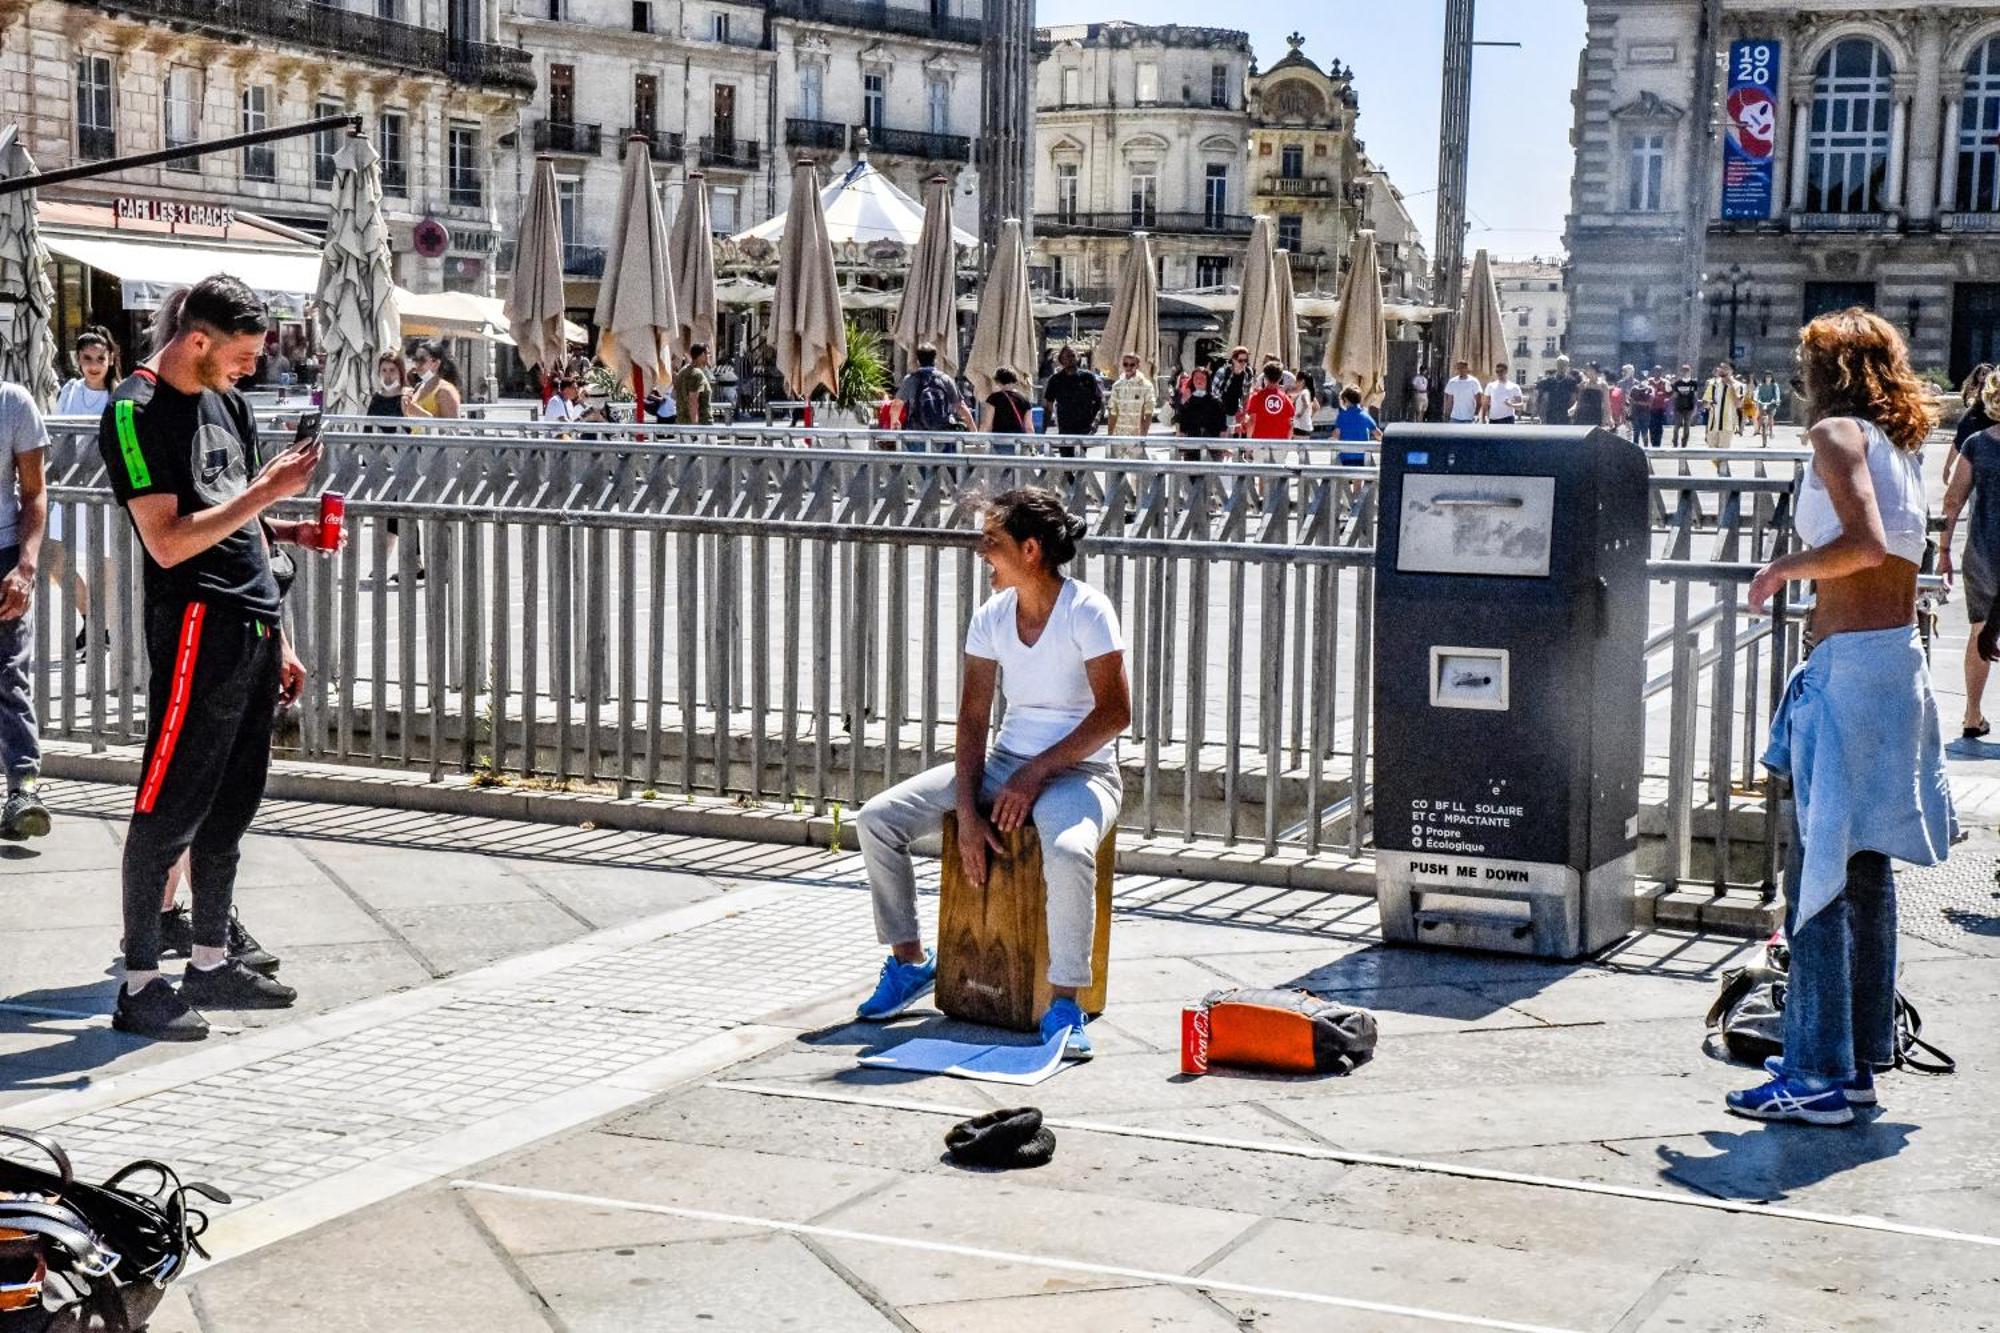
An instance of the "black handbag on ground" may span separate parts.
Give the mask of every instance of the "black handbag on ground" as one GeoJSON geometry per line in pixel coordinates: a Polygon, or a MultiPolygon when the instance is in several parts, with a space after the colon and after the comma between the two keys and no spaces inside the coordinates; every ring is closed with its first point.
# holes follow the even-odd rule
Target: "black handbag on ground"
{"type": "Polygon", "coordinates": [[[206,1215],[186,1202],[190,1193],[226,1205],[230,1196],[211,1185],[182,1182],[172,1167],[149,1158],[132,1162],[98,1186],[77,1181],[67,1154],[52,1139],[0,1126],[0,1137],[31,1145],[54,1164],[53,1173],[0,1151],[0,1333],[132,1333],[145,1327],[170,1283],[184,1272],[190,1252],[207,1256],[198,1239],[207,1224],[206,1215]],[[157,1180],[150,1191],[131,1182],[157,1180]]]}
{"type": "MultiPolygon", "coordinates": [[[[1706,1026],[1717,1034],[1732,1060],[1749,1065],[1761,1065],[1767,1058],[1783,1053],[1784,1021],[1789,953],[1787,946],[1774,940],[1766,946],[1762,960],[1724,972],[1720,991],[1706,1017],[1706,1026]]],[[[1956,1071],[1956,1060],[1921,1037],[1922,1017],[1916,1007],[1898,991],[1895,1002],[1895,1067],[1933,1074],[1949,1074],[1956,1071]]]]}

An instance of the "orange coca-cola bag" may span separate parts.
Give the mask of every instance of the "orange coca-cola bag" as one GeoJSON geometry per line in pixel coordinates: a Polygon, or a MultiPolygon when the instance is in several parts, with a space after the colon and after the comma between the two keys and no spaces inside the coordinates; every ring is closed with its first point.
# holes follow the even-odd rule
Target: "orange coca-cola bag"
{"type": "Polygon", "coordinates": [[[1232,989],[1212,992],[1201,1001],[1209,1022],[1208,1064],[1290,1074],[1345,1074],[1371,1058],[1377,1042],[1376,1021],[1366,1011],[1315,997],[1304,990],[1232,989]]]}

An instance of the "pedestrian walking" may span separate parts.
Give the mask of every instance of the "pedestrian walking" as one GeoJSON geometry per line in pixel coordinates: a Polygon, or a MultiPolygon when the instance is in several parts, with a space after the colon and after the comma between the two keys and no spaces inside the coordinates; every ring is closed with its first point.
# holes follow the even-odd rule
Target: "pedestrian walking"
{"type": "Polygon", "coordinates": [[[1553,366],[1536,385],[1537,414],[1544,423],[1561,425],[1569,422],[1581,376],[1573,370],[1568,356],[1559,356],[1553,366]]]}
{"type": "MultiPolygon", "coordinates": [[[[916,366],[905,378],[897,393],[901,416],[899,426],[904,431],[940,435],[962,428],[967,431],[974,430],[976,425],[964,397],[952,377],[937,368],[937,347],[923,343],[915,349],[916,366]]],[[[939,440],[935,446],[939,452],[957,452],[957,444],[939,440]]],[[[904,444],[905,450],[920,452],[928,448],[924,442],[904,444]]]]}
{"type": "Polygon", "coordinates": [[[413,350],[410,357],[410,366],[418,381],[406,389],[403,402],[403,416],[413,418],[454,419],[462,416],[463,390],[457,367],[436,343],[421,342],[413,350]]]}
{"type": "Polygon", "coordinates": [[[1694,378],[1691,366],[1683,363],[1676,378],[1671,381],[1671,403],[1673,415],[1673,442],[1675,447],[1688,447],[1701,384],[1694,378]]]}
{"type": "Polygon", "coordinates": [[[1705,412],[1705,446],[1712,449],[1733,448],[1743,423],[1743,390],[1729,362],[1719,363],[1702,390],[1701,405],[1705,412]]]}
{"type": "Polygon", "coordinates": [[[1632,364],[1625,364],[1620,367],[1619,375],[1613,385],[1612,403],[1613,420],[1618,428],[1626,433],[1637,442],[1638,437],[1633,428],[1631,417],[1631,402],[1634,391],[1641,378],[1632,364]]]}
{"type": "Polygon", "coordinates": [[[1094,434],[1104,406],[1103,386],[1094,373],[1079,366],[1077,355],[1071,347],[1063,346],[1057,353],[1057,368],[1047,379],[1043,392],[1044,432],[1058,435],[1069,442],[1055,445],[1058,455],[1075,457],[1081,447],[1076,441],[1094,434]]]}
{"type": "Polygon", "coordinates": [[[1052,489],[1026,488],[1000,494],[986,509],[980,555],[991,572],[992,595],[974,612],[965,639],[955,761],[914,776],[867,801],[856,818],[857,834],[873,897],[878,939],[891,948],[874,991],[857,1009],[862,1021],[883,1021],[900,1013],[935,987],[936,957],[922,945],[910,848],[917,839],[937,832],[947,811],[957,810],[957,854],[970,884],[985,884],[990,854],[1004,850],[1000,835],[1032,822],[1039,834],[1047,896],[1048,980],[1054,997],[1040,1024],[1043,1041],[1063,1038],[1065,1059],[1088,1059],[1093,1052],[1076,996],[1092,982],[1097,850],[1123,804],[1115,744],[1132,716],[1124,642],[1115,607],[1101,592],[1063,573],[1087,528],[1052,489]],[[990,756],[987,745],[995,687],[1006,701],[1003,719],[990,756]]]}
{"type": "Polygon", "coordinates": [[[1259,442],[1252,446],[1254,461],[1279,463],[1281,447],[1277,442],[1291,440],[1296,407],[1283,384],[1284,370],[1279,362],[1272,360],[1264,364],[1261,381],[1248,395],[1239,420],[1239,432],[1244,438],[1259,442]]]}
{"type": "Polygon", "coordinates": [[[1995,423],[1985,410],[1983,388],[1994,368],[1990,363],[1981,363],[1973,369],[1960,388],[1965,408],[1955,426],[1953,443],[1947,454],[1943,471],[1943,481],[1948,486],[1954,474],[1964,440],[1973,434],[1995,423]]]}
{"type": "Polygon", "coordinates": [[[1449,422],[1460,424],[1471,423],[1478,419],[1483,397],[1483,387],[1480,381],[1470,374],[1470,363],[1464,360],[1454,362],[1452,377],[1443,386],[1443,395],[1446,417],[1449,422]]]}
{"type": "Polygon", "coordinates": [[[1485,385],[1482,394],[1484,418],[1490,424],[1515,424],[1519,413],[1526,401],[1523,391],[1511,378],[1509,366],[1503,362],[1494,366],[1494,378],[1485,385]]]}
{"type": "MultiPolygon", "coordinates": [[[[1107,409],[1109,435],[1115,439],[1123,437],[1142,437],[1150,433],[1158,403],[1153,383],[1142,371],[1140,358],[1135,353],[1127,352],[1120,357],[1120,377],[1112,384],[1107,409]]],[[[1140,452],[1139,447],[1128,443],[1113,446],[1120,453],[1129,457],[1140,452]]]]}
{"type": "Polygon", "coordinates": [[[17,383],[0,383],[0,762],[5,766],[6,795],[0,807],[0,839],[19,840],[48,834],[52,818],[38,792],[41,756],[30,672],[33,634],[30,614],[49,509],[44,470],[48,436],[42,417],[28,391],[17,383]]]}
{"type": "MultiPolygon", "coordinates": [[[[979,430],[989,434],[1012,436],[1028,436],[1033,434],[1030,403],[1019,388],[1019,378],[1011,367],[1001,366],[993,372],[994,391],[983,401],[979,430]]],[[[993,453],[1015,454],[1021,451],[1019,444],[1011,442],[1003,443],[996,441],[991,447],[993,453]]]]}
{"type": "Polygon", "coordinates": [[[582,399],[583,384],[573,377],[564,376],[556,382],[555,391],[544,405],[541,415],[542,422],[570,423],[582,421],[585,409],[582,399]]]}
{"type": "Polygon", "coordinates": [[[1776,381],[1773,373],[1766,371],[1756,385],[1753,395],[1757,435],[1761,444],[1770,445],[1778,413],[1782,404],[1783,391],[1776,381]]]}
{"type": "MultiPolygon", "coordinates": [[[[1963,663],[1965,694],[1962,737],[1967,740],[1983,739],[1992,730],[1983,710],[1983,696],[1990,672],[1990,659],[1982,653],[1993,648],[1985,632],[2000,588],[2000,425],[1991,424],[1965,438],[1958,467],[1954,470],[1943,501],[1944,527],[1940,541],[1938,571],[1950,585],[1956,575],[1962,578],[1970,627],[1963,663]],[[1954,564],[1953,541],[1961,514],[1969,500],[1972,506],[1962,558],[1954,564]]],[[[2000,377],[1990,377],[1983,382],[1984,417],[2000,420],[2000,377]]]]}
{"type": "Polygon", "coordinates": [[[1786,935],[1790,946],[1782,1056],[1767,1064],[1769,1081],[1725,1098],[1729,1111],[1754,1118],[1826,1125],[1850,1123],[1854,1107],[1877,1105],[1875,1075],[1895,1063],[1896,905],[1891,859],[1934,865],[1946,857],[1957,826],[1943,769],[1938,717],[1915,615],[1916,583],[1926,544],[1927,516],[1920,450],[1930,428],[1926,393],[1893,326],[1873,313],[1851,309],[1813,319],[1800,336],[1799,362],[1816,423],[1806,435],[1814,457],[1800,487],[1795,529],[1804,547],[1759,570],[1747,595],[1755,614],[1788,582],[1812,580],[1816,595],[1806,633],[1810,654],[1794,673],[1772,723],[1764,764],[1792,787],[1798,827],[1788,860],[1786,935]]]}
{"type": "Polygon", "coordinates": [[[1429,400],[1430,384],[1429,379],[1420,368],[1412,376],[1409,385],[1412,398],[1412,415],[1414,420],[1421,423],[1430,420],[1430,407],[1429,400]]]}
{"type": "Polygon", "coordinates": [[[141,778],[123,852],[124,976],[113,1021],[120,1030],[163,1039],[198,1040],[209,1030],[198,1009],[289,1007],[297,993],[230,957],[228,936],[240,842],[263,795],[274,717],[304,685],[304,670],[282,637],[279,587],[262,515],[270,505],[304,492],[321,458],[319,441],[311,439],[262,465],[254,417],[233,384],[252,372],[269,323],[262,304],[239,280],[218,274],[195,285],[184,301],[176,334],[157,357],[157,370],[143,369],[120,385],[100,424],[99,448],[113,487],[143,545],[144,632],[150,672],[141,778]],[[160,976],[161,890],[169,868],[185,850],[192,850],[193,956],[178,990],[160,976]]]}
{"type": "Polygon", "coordinates": [[[1647,446],[1656,449],[1662,447],[1666,427],[1673,410],[1672,405],[1673,393],[1671,385],[1662,367],[1655,365],[1651,370],[1647,378],[1650,414],[1648,423],[1647,446]]]}
{"type": "Polygon", "coordinates": [[[1631,425],[1631,437],[1636,444],[1646,446],[1653,437],[1654,427],[1653,380],[1643,373],[1635,376],[1627,401],[1631,425]]]}
{"type": "MultiPolygon", "coordinates": [[[[1229,418],[1221,400],[1211,389],[1211,374],[1207,368],[1198,366],[1189,375],[1188,391],[1176,416],[1176,428],[1179,435],[1188,439],[1210,440],[1219,439],[1228,432],[1229,418]]],[[[1186,461],[1196,461],[1206,456],[1208,461],[1222,461],[1226,451],[1213,445],[1178,449],[1177,456],[1186,461]]]]}
{"type": "MultiPolygon", "coordinates": [[[[1360,390],[1348,386],[1341,393],[1341,408],[1335,420],[1335,434],[1338,441],[1344,443],[1361,443],[1380,440],[1382,436],[1381,426],[1363,404],[1360,390]]],[[[1336,463],[1341,466],[1363,466],[1368,459],[1364,452],[1344,451],[1337,454],[1336,463]]]]}
{"type": "Polygon", "coordinates": [[[1601,426],[1607,423],[1609,412],[1609,387],[1602,378],[1598,365],[1594,361],[1586,366],[1571,409],[1571,421],[1578,426],[1601,426]]]}
{"type": "Polygon", "coordinates": [[[1316,383],[1308,372],[1301,370],[1295,373],[1293,395],[1295,408],[1293,434],[1295,439],[1304,440],[1309,439],[1315,434],[1318,403],[1316,383]]]}
{"type": "Polygon", "coordinates": [[[681,426],[709,425],[713,418],[714,400],[714,383],[711,371],[711,351],[706,343],[696,342],[689,345],[687,359],[673,380],[674,422],[681,426]]]}
{"type": "MultiPolygon", "coordinates": [[[[80,663],[87,661],[90,640],[91,586],[84,558],[89,551],[82,510],[77,511],[77,532],[69,533],[63,507],[50,501],[41,557],[51,588],[68,587],[80,622],[72,648],[80,663]]],[[[120,377],[119,348],[107,330],[94,325],[78,333],[71,353],[78,373],[60,386],[53,409],[56,416],[100,417],[120,377]]],[[[108,629],[99,630],[99,638],[108,644],[108,629]]]]}
{"type": "Polygon", "coordinates": [[[1250,365],[1251,352],[1246,346],[1238,345],[1231,349],[1224,364],[1212,377],[1212,389],[1220,400],[1232,423],[1239,419],[1255,378],[1250,365]]]}

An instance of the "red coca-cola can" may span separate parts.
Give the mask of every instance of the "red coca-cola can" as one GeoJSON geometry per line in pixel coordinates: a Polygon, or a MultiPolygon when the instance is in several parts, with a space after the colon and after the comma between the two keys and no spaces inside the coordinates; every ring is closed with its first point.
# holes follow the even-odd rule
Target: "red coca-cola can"
{"type": "Polygon", "coordinates": [[[1209,1072],[1209,1052],[1211,1033],[1209,1010],[1204,1006],[1190,1006],[1183,1009],[1181,1036],[1181,1073],[1185,1075],[1202,1075],[1209,1072]]]}
{"type": "Polygon", "coordinates": [[[345,509],[345,497],[343,493],[328,491],[322,493],[320,497],[318,524],[318,549],[332,551],[339,549],[345,509]]]}

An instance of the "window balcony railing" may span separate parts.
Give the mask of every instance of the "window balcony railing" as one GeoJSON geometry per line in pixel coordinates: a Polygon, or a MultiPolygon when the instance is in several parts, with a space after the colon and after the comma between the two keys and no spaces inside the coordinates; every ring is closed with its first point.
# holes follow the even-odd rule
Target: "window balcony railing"
{"type": "Polygon", "coordinates": [[[1336,192],[1334,182],[1329,175],[1306,175],[1291,177],[1280,175],[1269,175],[1264,178],[1259,193],[1269,196],[1298,197],[1332,197],[1336,192]]]}
{"type": "Polygon", "coordinates": [[[930,6],[889,4],[879,0],[770,0],[769,11],[775,16],[856,26],[877,31],[977,45],[982,39],[981,22],[979,18],[935,14],[930,6]]]}
{"type": "Polygon", "coordinates": [[[964,162],[969,161],[971,142],[967,136],[869,126],[856,126],[867,129],[872,150],[891,155],[914,157],[937,162],[964,162]]]}
{"type": "Polygon", "coordinates": [[[535,150],[539,152],[550,152],[575,155],[596,156],[601,152],[601,126],[594,124],[583,124],[544,119],[535,124],[532,137],[535,150]]]}
{"type": "Polygon", "coordinates": [[[845,123],[806,118],[788,118],[786,122],[786,141],[789,146],[836,151],[845,151],[848,141],[848,127],[845,123]]]}
{"type": "Polygon", "coordinates": [[[635,136],[647,139],[650,159],[659,162],[680,161],[684,154],[684,140],[682,134],[655,129],[626,128],[621,133],[621,144],[635,136]]]}
{"type": "Polygon", "coordinates": [[[460,171],[450,173],[447,195],[448,203],[453,207],[476,209],[484,207],[483,179],[476,173],[460,171]]]}
{"type": "Polygon", "coordinates": [[[565,243],[563,253],[563,271],[566,276],[601,278],[604,272],[606,260],[606,247],[565,243]]]}
{"type": "Polygon", "coordinates": [[[755,141],[737,138],[728,139],[705,136],[699,140],[699,161],[701,166],[748,170],[756,170],[760,164],[760,145],[755,141]]]}
{"type": "Polygon", "coordinates": [[[84,161],[95,161],[106,160],[117,156],[115,130],[108,126],[87,126],[79,125],[77,129],[78,158],[84,161]]]}
{"type": "Polygon", "coordinates": [[[1989,233],[2000,232],[2000,211],[1948,211],[1938,214],[1937,226],[1940,231],[1968,233],[1989,233]]]}
{"type": "Polygon", "coordinates": [[[337,54],[365,63],[422,73],[474,85],[532,92],[536,85],[531,56],[522,49],[462,39],[436,30],[314,0],[100,0],[93,8],[181,25],[193,25],[203,33],[267,40],[337,54]]]}
{"type": "Polygon", "coordinates": [[[1795,232],[1894,232],[1900,230],[1900,222],[1896,215],[1883,211],[1849,212],[1832,212],[1800,210],[1791,212],[1787,219],[1788,229],[1795,232]]]}
{"type": "Polygon", "coordinates": [[[1252,229],[1252,218],[1247,215],[1212,213],[1197,211],[1149,211],[1127,209],[1114,211],[1037,213],[1035,226],[1039,233],[1053,235],[1097,232],[1119,234],[1139,229],[1168,234],[1248,236],[1252,229]]]}

